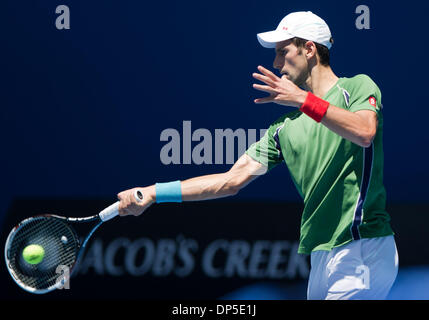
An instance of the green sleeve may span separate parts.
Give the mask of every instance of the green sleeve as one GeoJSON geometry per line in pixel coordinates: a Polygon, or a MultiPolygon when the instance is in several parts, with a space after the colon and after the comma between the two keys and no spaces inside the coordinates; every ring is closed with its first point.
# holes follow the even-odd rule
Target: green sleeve
{"type": "Polygon", "coordinates": [[[378,116],[381,111],[382,106],[381,101],[381,93],[377,85],[373,82],[371,78],[366,75],[357,75],[353,81],[353,89],[351,93],[349,107],[349,111],[355,112],[361,110],[370,110],[376,112],[378,116]]]}
{"type": "Polygon", "coordinates": [[[246,154],[256,161],[268,167],[268,171],[275,167],[275,166],[283,161],[283,156],[281,151],[280,142],[278,138],[279,131],[283,128],[284,119],[286,118],[286,115],[279,118],[276,122],[271,125],[260,140],[254,143],[250,146],[246,152],[246,154]]]}

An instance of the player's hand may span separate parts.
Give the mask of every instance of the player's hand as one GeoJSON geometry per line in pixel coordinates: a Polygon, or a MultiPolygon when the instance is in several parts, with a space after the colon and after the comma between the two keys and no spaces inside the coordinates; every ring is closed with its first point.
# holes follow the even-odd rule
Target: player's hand
{"type": "Polygon", "coordinates": [[[120,201],[119,208],[119,215],[122,216],[132,215],[137,216],[143,213],[146,209],[150,207],[151,204],[155,202],[155,190],[154,186],[149,186],[149,187],[129,189],[119,193],[117,196],[120,201]],[[134,195],[136,190],[138,190],[143,194],[143,198],[141,201],[137,201],[134,195]]]}
{"type": "Polygon", "coordinates": [[[303,90],[296,85],[291,81],[284,75],[280,78],[273,73],[269,70],[261,66],[258,66],[258,70],[263,74],[257,73],[253,73],[253,77],[258,80],[266,84],[266,85],[257,84],[253,84],[253,88],[270,94],[268,97],[260,98],[254,100],[255,103],[259,104],[273,102],[281,105],[297,107],[299,108],[304,102],[307,96],[307,92],[303,90]]]}

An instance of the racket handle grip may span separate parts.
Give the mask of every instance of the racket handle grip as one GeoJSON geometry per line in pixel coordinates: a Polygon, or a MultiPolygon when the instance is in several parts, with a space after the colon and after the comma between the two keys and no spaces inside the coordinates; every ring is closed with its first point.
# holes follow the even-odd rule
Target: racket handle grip
{"type": "MultiPolygon", "coordinates": [[[[99,216],[102,221],[107,221],[115,217],[119,214],[119,205],[120,201],[117,201],[117,202],[111,205],[103,210],[99,213],[99,216]]],[[[134,193],[134,196],[137,202],[142,202],[144,198],[144,196],[141,191],[137,189],[134,193]]]]}
{"type": "Polygon", "coordinates": [[[107,221],[115,217],[119,214],[119,209],[118,211],[120,201],[117,201],[117,202],[111,205],[103,210],[99,213],[99,216],[102,221],[107,221]]]}

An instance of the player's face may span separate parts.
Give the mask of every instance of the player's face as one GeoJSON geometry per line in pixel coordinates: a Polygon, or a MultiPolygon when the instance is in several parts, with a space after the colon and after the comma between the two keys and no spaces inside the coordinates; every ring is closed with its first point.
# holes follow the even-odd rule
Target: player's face
{"type": "Polygon", "coordinates": [[[294,45],[291,40],[288,40],[277,43],[276,48],[275,47],[276,55],[275,59],[273,63],[273,67],[278,70],[282,75],[286,75],[289,80],[290,80],[298,86],[304,85],[306,80],[308,76],[308,63],[306,58],[303,52],[303,48],[299,48],[294,45]]]}

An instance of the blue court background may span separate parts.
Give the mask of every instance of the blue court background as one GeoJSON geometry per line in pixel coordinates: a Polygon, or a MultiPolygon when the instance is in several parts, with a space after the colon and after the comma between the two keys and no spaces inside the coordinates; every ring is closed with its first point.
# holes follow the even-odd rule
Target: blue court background
{"type": "MultiPolygon", "coordinates": [[[[252,100],[262,94],[252,89],[252,75],[258,64],[272,68],[273,51],[262,48],[257,42],[256,33],[274,29],[286,13],[294,11],[310,10],[324,18],[330,27],[335,41],[331,51],[331,65],[338,76],[348,77],[360,73],[369,74],[381,89],[384,116],[385,184],[389,203],[427,203],[428,159],[427,109],[426,15],[429,5],[418,1],[397,2],[355,1],[215,1],[161,1],[149,2],[127,1],[37,1],[17,2],[7,0],[0,4],[0,33],[2,38],[0,56],[1,83],[0,134],[2,141],[0,200],[0,213],[3,218],[12,200],[17,197],[114,197],[118,192],[132,187],[228,170],[231,165],[162,165],[159,152],[165,143],[160,141],[160,133],[167,128],[174,128],[181,133],[183,120],[191,120],[193,129],[206,128],[213,132],[217,128],[266,129],[272,121],[291,108],[268,104],[256,106],[252,100]],[[55,7],[61,4],[69,5],[71,15],[71,30],[55,29],[55,7]],[[370,8],[370,30],[358,30],[355,26],[355,8],[362,3],[370,8]]],[[[284,165],[254,182],[235,197],[233,201],[301,201],[284,165]]]]}

